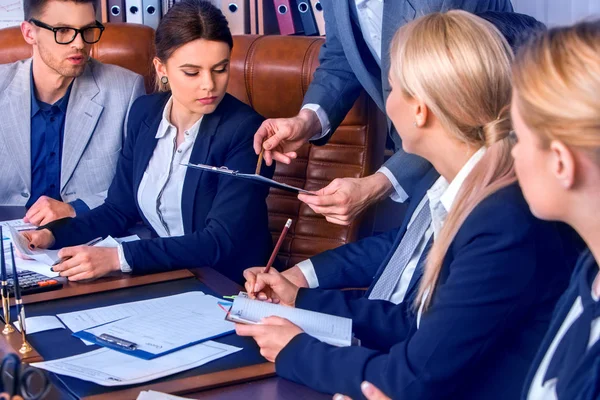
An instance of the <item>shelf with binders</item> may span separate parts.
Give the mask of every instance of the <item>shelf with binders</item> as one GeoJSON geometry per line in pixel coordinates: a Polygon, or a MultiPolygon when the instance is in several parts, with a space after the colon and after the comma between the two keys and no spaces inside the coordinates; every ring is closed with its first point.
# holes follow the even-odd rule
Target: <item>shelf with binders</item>
{"type": "MultiPolygon", "coordinates": [[[[320,0],[210,0],[214,5],[219,7],[228,20],[233,35],[254,34],[267,35],[325,36],[325,25],[323,17],[323,11],[320,0]]],[[[161,18],[177,0],[101,0],[97,18],[104,23],[111,22],[122,22],[144,24],[156,29],[161,18]]]]}

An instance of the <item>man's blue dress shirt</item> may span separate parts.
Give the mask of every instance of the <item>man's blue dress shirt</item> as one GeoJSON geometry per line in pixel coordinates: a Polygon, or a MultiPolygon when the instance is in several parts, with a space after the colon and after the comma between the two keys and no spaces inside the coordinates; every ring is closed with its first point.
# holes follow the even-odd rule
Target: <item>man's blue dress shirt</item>
{"type": "MultiPolygon", "coordinates": [[[[32,74],[31,79],[31,195],[25,207],[30,208],[42,195],[61,201],[60,186],[62,151],[66,114],[72,83],[63,98],[51,105],[37,99],[32,74]]],[[[78,214],[89,210],[86,204],[80,199],[70,203],[78,214]]]]}

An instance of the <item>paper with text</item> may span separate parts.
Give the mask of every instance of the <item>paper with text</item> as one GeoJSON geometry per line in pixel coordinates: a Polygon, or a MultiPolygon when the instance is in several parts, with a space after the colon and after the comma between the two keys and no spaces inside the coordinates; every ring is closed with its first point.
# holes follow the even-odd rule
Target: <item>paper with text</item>
{"type": "Polygon", "coordinates": [[[134,302],[119,304],[110,306],[59,314],[57,316],[71,331],[75,332],[80,331],[128,317],[158,313],[165,311],[181,309],[194,309],[199,302],[207,295],[200,291],[193,291],[175,295],[134,302]]]}
{"type": "Polygon", "coordinates": [[[235,299],[229,313],[229,320],[245,323],[259,323],[261,319],[271,316],[276,316],[287,319],[304,330],[304,332],[324,342],[337,346],[350,346],[352,342],[352,319],[300,309],[285,306],[256,300],[249,299],[245,293],[240,293],[235,299]]]}
{"type": "MultiPolygon", "coordinates": [[[[54,316],[38,316],[34,317],[30,317],[26,318],[26,332],[28,335],[40,332],[57,329],[65,329],[65,326],[61,323],[59,319],[54,316]]],[[[13,324],[18,331],[21,332],[20,322],[16,320],[13,324]]]]}
{"type": "Polygon", "coordinates": [[[105,348],[74,356],[45,362],[33,363],[31,365],[57,374],[64,375],[95,383],[104,386],[119,386],[143,383],[191,369],[242,350],[241,348],[215,342],[209,341],[151,360],[145,360],[105,348]]]}
{"type": "Polygon", "coordinates": [[[22,0],[0,0],[0,29],[13,26],[17,26],[23,21],[24,17],[23,9],[22,0]]]}

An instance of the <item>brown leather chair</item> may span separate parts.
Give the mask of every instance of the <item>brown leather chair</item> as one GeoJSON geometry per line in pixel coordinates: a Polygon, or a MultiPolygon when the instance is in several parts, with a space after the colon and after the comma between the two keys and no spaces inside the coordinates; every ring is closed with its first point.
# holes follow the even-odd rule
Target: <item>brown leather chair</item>
{"type": "MultiPolygon", "coordinates": [[[[318,52],[324,40],[320,38],[276,36],[246,36],[235,36],[231,66],[230,93],[251,106],[266,118],[294,116],[301,107],[302,100],[318,62],[318,52]]],[[[385,129],[381,114],[371,100],[364,93],[357,101],[353,108],[328,144],[324,146],[305,145],[299,152],[299,157],[290,165],[278,164],[274,179],[310,190],[320,189],[337,177],[362,177],[373,173],[382,162],[385,136],[385,129]]],[[[315,213],[290,193],[272,189],[268,199],[270,229],[276,242],[287,218],[292,218],[294,222],[279,253],[278,268],[287,268],[302,260],[324,251],[355,240],[372,232],[372,216],[369,212],[348,226],[333,225],[315,213]]],[[[92,47],[92,56],[100,61],[125,67],[144,76],[148,93],[154,91],[154,70],[151,62],[154,55],[153,41],[154,31],[148,27],[132,24],[107,24],[102,40],[92,47]]],[[[26,44],[18,27],[0,30],[0,63],[8,63],[31,56],[31,47],[26,44]]]]}
{"type": "MultiPolygon", "coordinates": [[[[154,69],[152,65],[152,60],[154,56],[154,30],[144,25],[119,23],[121,24],[105,24],[106,28],[100,41],[92,46],[91,56],[104,63],[118,65],[144,76],[146,89],[150,94],[154,89],[154,69]]],[[[19,27],[11,27],[0,30],[0,65],[31,57],[33,49],[24,41],[19,27]]]]}
{"type": "MultiPolygon", "coordinates": [[[[266,118],[295,116],[301,107],[303,98],[317,65],[320,47],[324,42],[324,38],[275,36],[244,36],[234,37],[229,92],[252,107],[266,118]]],[[[277,164],[275,175],[276,180],[310,190],[320,189],[336,178],[347,177],[362,177],[373,173],[382,164],[385,136],[382,115],[372,101],[363,93],[327,145],[323,146],[306,145],[299,151],[298,158],[291,165],[277,164]]],[[[268,198],[269,224],[275,243],[288,217],[293,219],[293,224],[279,253],[278,266],[283,269],[293,266],[298,262],[319,253],[355,240],[372,232],[372,214],[366,214],[348,226],[333,225],[298,200],[294,194],[272,188],[268,198]]]]}

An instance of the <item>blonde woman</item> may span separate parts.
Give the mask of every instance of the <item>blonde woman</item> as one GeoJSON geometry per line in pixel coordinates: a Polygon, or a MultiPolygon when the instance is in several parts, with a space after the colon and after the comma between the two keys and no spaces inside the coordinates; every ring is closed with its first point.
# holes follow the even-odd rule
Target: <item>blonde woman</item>
{"type": "MultiPolygon", "coordinates": [[[[397,33],[391,48],[391,92],[387,104],[388,113],[401,135],[405,151],[427,158],[438,171],[421,183],[421,193],[413,199],[410,221],[391,246],[388,234],[345,246],[334,253],[348,261],[348,270],[354,268],[372,271],[368,265],[383,265],[371,294],[381,281],[384,286],[394,279],[403,281],[404,272],[394,270],[398,264],[389,262],[397,251],[424,240],[419,237],[409,237],[430,212],[434,242],[426,262],[422,279],[410,279],[418,282],[414,291],[401,303],[352,297],[347,292],[300,289],[275,271],[258,275],[256,270],[245,271],[245,276],[255,283],[251,289],[284,304],[352,318],[354,332],[363,347],[336,348],[313,339],[287,320],[274,317],[265,319],[262,325],[236,327],[238,334],[254,337],[267,360],[275,361],[277,374],[321,391],[361,398],[360,383],[367,380],[393,399],[518,399],[529,366],[550,320],[553,306],[566,286],[571,270],[556,224],[537,220],[531,213],[516,182],[511,154],[508,115],[511,92],[511,49],[499,32],[489,23],[463,11],[427,15],[411,23],[397,33]]],[[[416,245],[414,253],[427,253],[422,249],[416,245]]]]}
{"type": "Polygon", "coordinates": [[[533,213],[543,219],[564,221],[573,227],[590,247],[578,262],[569,287],[558,304],[548,331],[526,381],[523,396],[528,399],[598,399],[600,394],[600,281],[598,265],[600,258],[600,96],[600,21],[579,23],[572,27],[554,29],[533,41],[519,54],[514,69],[514,92],[511,112],[518,141],[513,150],[517,175],[524,194],[533,213]]]}

